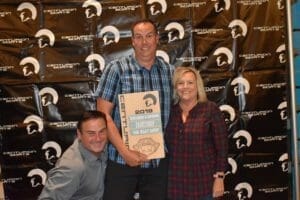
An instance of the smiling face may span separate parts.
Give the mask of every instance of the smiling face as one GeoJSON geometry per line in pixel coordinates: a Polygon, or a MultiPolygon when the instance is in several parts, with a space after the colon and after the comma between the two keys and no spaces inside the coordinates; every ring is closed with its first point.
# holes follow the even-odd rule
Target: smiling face
{"type": "Polygon", "coordinates": [[[134,48],[135,52],[135,57],[139,64],[144,65],[142,66],[147,67],[149,66],[143,66],[148,63],[152,63],[153,65],[155,59],[157,44],[158,46],[159,37],[156,31],[154,25],[149,22],[142,22],[137,24],[133,27],[132,44],[134,48]]]}
{"type": "Polygon", "coordinates": [[[193,72],[185,72],[182,76],[178,81],[176,85],[176,90],[181,102],[192,102],[192,103],[197,101],[197,83],[196,78],[193,72]]]}
{"type": "Polygon", "coordinates": [[[81,126],[81,130],[77,129],[77,135],[83,146],[92,153],[97,156],[99,156],[105,147],[105,146],[107,142],[107,129],[106,125],[105,120],[100,118],[95,118],[97,119],[90,119],[86,121],[83,122],[81,126]]]}

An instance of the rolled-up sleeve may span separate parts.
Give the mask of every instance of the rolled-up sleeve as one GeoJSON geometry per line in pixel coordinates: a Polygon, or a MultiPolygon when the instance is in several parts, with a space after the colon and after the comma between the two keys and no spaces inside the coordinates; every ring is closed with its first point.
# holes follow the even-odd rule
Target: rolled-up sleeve
{"type": "Polygon", "coordinates": [[[110,102],[116,104],[116,103],[120,89],[119,86],[120,74],[121,73],[117,70],[121,68],[115,67],[112,66],[117,65],[117,63],[113,62],[111,64],[107,65],[103,73],[100,78],[97,88],[95,92],[95,96],[99,98],[101,98],[110,102]]]}

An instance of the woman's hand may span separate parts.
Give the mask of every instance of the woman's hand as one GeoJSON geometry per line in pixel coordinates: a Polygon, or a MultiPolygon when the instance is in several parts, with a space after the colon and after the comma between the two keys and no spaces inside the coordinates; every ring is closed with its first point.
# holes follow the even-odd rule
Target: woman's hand
{"type": "Polygon", "coordinates": [[[218,197],[223,196],[224,192],[224,182],[223,178],[218,178],[218,177],[214,179],[213,188],[212,194],[214,198],[218,197]]]}

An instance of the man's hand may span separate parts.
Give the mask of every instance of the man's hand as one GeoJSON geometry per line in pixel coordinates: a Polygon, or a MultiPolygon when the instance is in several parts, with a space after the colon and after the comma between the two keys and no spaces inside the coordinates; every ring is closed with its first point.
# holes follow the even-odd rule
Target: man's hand
{"type": "Polygon", "coordinates": [[[106,115],[107,122],[107,126],[109,131],[108,138],[109,140],[116,148],[125,161],[127,165],[132,166],[138,166],[149,160],[146,155],[141,153],[137,151],[129,150],[125,145],[121,137],[121,135],[110,114],[113,110],[114,104],[103,99],[99,98],[97,100],[97,109],[100,111],[104,112],[106,115]]]}
{"type": "Polygon", "coordinates": [[[129,150],[127,151],[121,155],[125,161],[127,165],[132,166],[130,167],[138,166],[144,163],[145,162],[149,161],[149,160],[146,155],[141,153],[137,151],[131,150],[129,150]]]}

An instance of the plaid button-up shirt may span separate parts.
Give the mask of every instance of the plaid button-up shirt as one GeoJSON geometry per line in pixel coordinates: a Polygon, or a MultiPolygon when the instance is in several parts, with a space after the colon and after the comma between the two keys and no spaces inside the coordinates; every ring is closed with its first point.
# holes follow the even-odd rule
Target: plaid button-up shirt
{"type": "MultiPolygon", "coordinates": [[[[156,89],[159,93],[162,123],[164,131],[167,124],[169,116],[172,98],[172,75],[174,70],[174,66],[168,64],[158,57],[156,58],[155,62],[150,71],[138,64],[133,55],[123,57],[114,61],[107,65],[100,79],[98,87],[95,93],[95,95],[114,104],[114,108],[112,112],[112,118],[121,133],[121,123],[119,109],[118,95],[121,94],[150,91],[155,91],[156,89]]],[[[124,160],[118,153],[115,147],[109,143],[108,148],[109,159],[121,164],[125,164],[124,160]]],[[[156,167],[160,160],[156,159],[145,163],[141,166],[147,168],[152,166],[156,167]]]]}
{"type": "Polygon", "coordinates": [[[212,194],[212,188],[214,179],[213,174],[218,171],[225,171],[227,164],[227,153],[228,149],[227,128],[224,120],[223,115],[215,103],[209,101],[206,103],[199,103],[191,110],[185,123],[182,120],[182,111],[178,104],[172,108],[169,123],[166,130],[166,141],[169,152],[169,172],[168,197],[173,200],[197,200],[203,198],[205,196],[212,194]]]}

